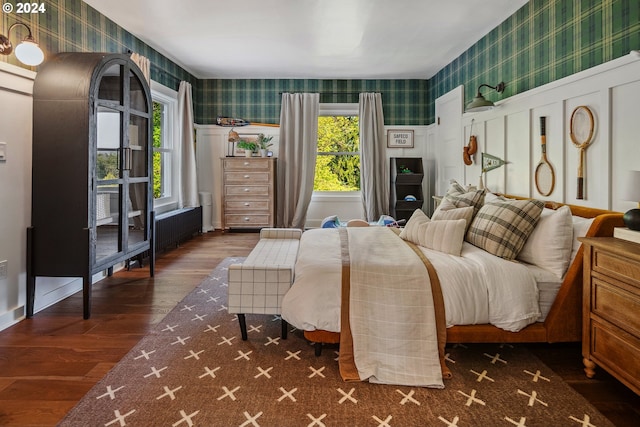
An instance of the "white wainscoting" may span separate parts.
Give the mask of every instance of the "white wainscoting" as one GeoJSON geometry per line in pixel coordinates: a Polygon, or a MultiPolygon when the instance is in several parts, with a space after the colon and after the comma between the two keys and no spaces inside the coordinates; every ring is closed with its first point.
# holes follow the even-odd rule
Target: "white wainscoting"
{"type": "Polygon", "coordinates": [[[506,160],[506,166],[484,173],[484,183],[492,191],[539,198],[592,207],[610,209],[623,212],[634,207],[635,202],[620,200],[619,191],[623,177],[628,170],[640,170],[640,154],[638,102],[640,98],[640,53],[635,51],[623,57],[498,102],[495,109],[484,112],[463,114],[462,120],[465,142],[469,138],[472,124],[479,146],[474,165],[464,167],[465,184],[477,185],[479,180],[481,155],[483,151],[506,160]],[[570,118],[574,107],[586,104],[595,116],[595,130],[592,143],[586,152],[584,199],[577,199],[577,183],[578,149],[573,146],[569,134],[570,118]],[[541,156],[539,117],[546,116],[547,155],[555,170],[556,182],[553,192],[547,197],[542,197],[536,190],[534,178],[535,168],[541,156]]]}

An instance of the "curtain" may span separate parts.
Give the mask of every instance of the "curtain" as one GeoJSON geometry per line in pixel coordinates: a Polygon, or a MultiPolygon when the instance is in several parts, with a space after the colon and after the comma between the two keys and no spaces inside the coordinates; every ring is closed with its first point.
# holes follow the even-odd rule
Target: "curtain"
{"type": "Polygon", "coordinates": [[[178,200],[178,208],[199,206],[198,195],[195,152],[194,136],[193,115],[192,88],[191,84],[185,81],[181,81],[179,86],[178,95],[178,126],[179,130],[178,147],[178,151],[180,158],[180,190],[178,200]]]}
{"type": "Polygon", "coordinates": [[[365,216],[368,221],[376,221],[381,215],[389,213],[389,174],[387,166],[386,147],[381,93],[360,93],[359,98],[359,121],[361,164],[361,192],[365,216]]]}
{"type": "Polygon", "coordinates": [[[313,191],[313,187],[317,149],[318,116],[319,112],[319,93],[283,93],[280,120],[279,156],[278,164],[277,223],[279,227],[304,228],[308,208],[313,191]]]}
{"type": "Polygon", "coordinates": [[[130,54],[131,60],[139,67],[143,74],[146,80],[147,84],[150,84],[150,60],[146,57],[134,52],[130,54]]]}

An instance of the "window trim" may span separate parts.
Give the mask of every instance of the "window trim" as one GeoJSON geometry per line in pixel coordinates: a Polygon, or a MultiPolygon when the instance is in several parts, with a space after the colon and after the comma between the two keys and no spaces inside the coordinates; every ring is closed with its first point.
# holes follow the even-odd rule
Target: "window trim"
{"type": "MultiPolygon", "coordinates": [[[[320,103],[318,116],[359,116],[359,103],[320,103]]],[[[353,197],[361,195],[361,190],[351,191],[318,191],[314,190],[312,194],[312,200],[318,200],[339,197],[353,197]]],[[[343,153],[335,153],[339,155],[343,153]]]]}
{"type": "Polygon", "coordinates": [[[171,153],[170,174],[170,195],[165,197],[154,199],[154,209],[157,214],[176,209],[178,205],[179,181],[179,161],[175,143],[178,129],[177,123],[178,101],[178,92],[157,82],[152,80],[150,85],[152,101],[157,102],[161,102],[165,107],[165,127],[163,135],[169,146],[164,146],[158,151],[171,153]]]}

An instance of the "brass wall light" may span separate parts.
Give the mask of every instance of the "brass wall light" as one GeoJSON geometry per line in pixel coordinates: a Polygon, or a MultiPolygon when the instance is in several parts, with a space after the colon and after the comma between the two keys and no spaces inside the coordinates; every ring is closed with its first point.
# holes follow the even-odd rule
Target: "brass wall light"
{"type": "Polygon", "coordinates": [[[25,24],[21,22],[16,22],[10,26],[7,32],[7,35],[0,34],[0,54],[5,55],[10,55],[13,51],[13,47],[9,39],[12,29],[20,24],[28,29],[28,35],[19,43],[15,49],[15,55],[18,60],[26,65],[32,66],[36,66],[42,63],[44,59],[44,54],[32,36],[31,29],[25,24]]]}
{"type": "Polygon", "coordinates": [[[505,88],[505,83],[500,81],[495,87],[487,84],[483,84],[478,87],[477,94],[473,99],[467,106],[465,112],[478,112],[487,110],[492,108],[495,106],[493,102],[485,99],[479,90],[483,87],[488,87],[495,90],[499,93],[503,92],[505,88]]]}

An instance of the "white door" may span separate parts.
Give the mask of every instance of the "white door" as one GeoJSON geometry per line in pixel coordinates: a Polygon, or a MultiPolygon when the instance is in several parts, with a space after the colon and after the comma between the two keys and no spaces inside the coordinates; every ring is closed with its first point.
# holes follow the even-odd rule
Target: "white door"
{"type": "Polygon", "coordinates": [[[462,157],[463,144],[462,125],[463,101],[464,87],[460,85],[446,94],[436,99],[435,107],[436,121],[436,135],[435,153],[437,173],[436,174],[436,191],[437,195],[444,195],[448,189],[450,180],[454,179],[461,183],[464,183],[464,171],[462,157]]]}

